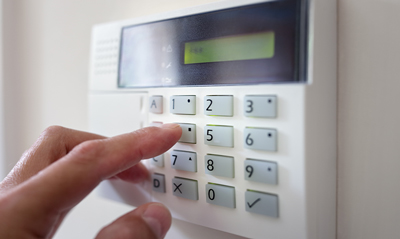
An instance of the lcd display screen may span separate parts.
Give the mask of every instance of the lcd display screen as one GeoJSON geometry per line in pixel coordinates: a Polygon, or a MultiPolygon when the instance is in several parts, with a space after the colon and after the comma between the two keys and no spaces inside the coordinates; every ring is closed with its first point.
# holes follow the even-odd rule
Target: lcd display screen
{"type": "Polygon", "coordinates": [[[235,61],[242,60],[263,59],[272,58],[274,54],[274,32],[263,32],[253,34],[233,36],[229,36],[220,38],[185,43],[184,64],[208,63],[212,62],[235,61]]]}
{"type": "Polygon", "coordinates": [[[300,35],[301,31],[299,22],[301,14],[299,5],[301,1],[289,0],[281,0],[216,11],[126,27],[122,28],[118,80],[119,87],[127,88],[144,87],[193,86],[242,85],[300,81],[299,72],[301,57],[300,51],[302,47],[300,43],[300,35]]]}

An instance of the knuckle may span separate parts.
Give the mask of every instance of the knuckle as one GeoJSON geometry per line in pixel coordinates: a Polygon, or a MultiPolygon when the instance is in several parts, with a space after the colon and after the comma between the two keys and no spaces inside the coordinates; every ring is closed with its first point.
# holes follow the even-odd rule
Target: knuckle
{"type": "Polygon", "coordinates": [[[42,135],[47,136],[59,136],[64,134],[66,130],[67,129],[61,126],[53,125],[48,127],[43,131],[42,135]]]}

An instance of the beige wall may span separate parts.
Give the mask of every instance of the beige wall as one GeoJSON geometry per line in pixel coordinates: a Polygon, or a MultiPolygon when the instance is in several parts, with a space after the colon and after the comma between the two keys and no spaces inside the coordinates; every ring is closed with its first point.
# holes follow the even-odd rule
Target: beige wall
{"type": "MultiPolygon", "coordinates": [[[[396,0],[338,0],[339,12],[339,60],[338,99],[339,103],[338,184],[338,239],[353,239],[400,238],[400,172],[400,108],[396,103],[400,102],[400,30],[400,2],[396,0]]],[[[4,34],[4,63],[7,149],[6,153],[8,169],[16,161],[25,149],[29,147],[45,127],[54,124],[85,130],[87,126],[87,87],[90,29],[92,24],[151,14],[213,1],[155,0],[145,1],[111,0],[82,1],[78,0],[4,0],[3,12],[4,34]]],[[[70,216],[57,235],[57,238],[92,238],[98,228],[130,208],[105,201],[101,201],[90,195],[70,216]],[[105,209],[99,211],[100,206],[105,209]]],[[[182,233],[188,237],[195,237],[190,232],[204,230],[185,224],[182,233]]],[[[206,232],[209,237],[215,238],[232,237],[212,230],[206,232]]],[[[183,225],[176,225],[177,231],[183,225]]]]}
{"type": "Polygon", "coordinates": [[[339,83],[339,101],[338,174],[338,238],[359,239],[400,239],[400,84],[400,1],[392,0],[339,0],[339,83]]]}

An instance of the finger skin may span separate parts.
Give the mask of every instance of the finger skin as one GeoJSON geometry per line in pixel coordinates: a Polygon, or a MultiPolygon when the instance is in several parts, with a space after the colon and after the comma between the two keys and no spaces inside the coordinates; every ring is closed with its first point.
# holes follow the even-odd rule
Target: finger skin
{"type": "Polygon", "coordinates": [[[169,211],[166,207],[161,204],[157,203],[150,203],[143,205],[119,218],[109,225],[105,227],[100,231],[96,237],[96,239],[103,239],[116,238],[120,239],[137,238],[144,238],[148,239],[157,238],[164,238],[167,232],[171,225],[172,219],[171,215],[169,211]]]}
{"type": "Polygon", "coordinates": [[[26,151],[13,169],[1,183],[0,186],[0,192],[4,192],[9,189],[27,180],[54,162],[67,154],[77,145],[88,140],[105,139],[106,137],[90,133],[70,129],[59,126],[50,126],[42,133],[32,147],[26,151]]]}
{"type": "MultiPolygon", "coordinates": [[[[8,208],[12,208],[15,213],[14,217],[25,215],[21,218],[16,218],[23,227],[27,227],[33,234],[47,237],[50,232],[48,226],[50,222],[56,222],[60,214],[68,210],[77,204],[99,184],[102,180],[115,176],[137,164],[141,159],[154,157],[164,152],[174,145],[180,137],[182,131],[178,125],[170,125],[170,127],[152,127],[146,128],[130,133],[111,138],[87,141],[73,148],[71,152],[64,157],[49,166],[38,174],[9,191],[10,196],[0,202],[8,208]],[[37,219],[45,217],[42,221],[37,219]]],[[[2,225],[8,227],[7,223],[2,225]]]]}

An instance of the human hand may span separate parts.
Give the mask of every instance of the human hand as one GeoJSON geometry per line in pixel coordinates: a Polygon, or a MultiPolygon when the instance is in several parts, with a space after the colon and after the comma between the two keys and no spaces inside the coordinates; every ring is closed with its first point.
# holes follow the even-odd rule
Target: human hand
{"type": "MultiPolygon", "coordinates": [[[[159,127],[149,127],[130,133],[110,138],[88,133],[55,126],[49,127],[23,156],[6,178],[0,184],[0,238],[51,238],[68,212],[91,192],[103,179],[118,178],[132,182],[136,182],[148,179],[149,174],[146,168],[140,163],[141,159],[150,158],[161,154],[174,145],[181,136],[181,128],[175,124],[166,124],[159,127]]],[[[100,231],[96,238],[163,238],[171,225],[171,216],[168,210],[163,205],[156,203],[148,203],[122,216],[100,231]]]]}

